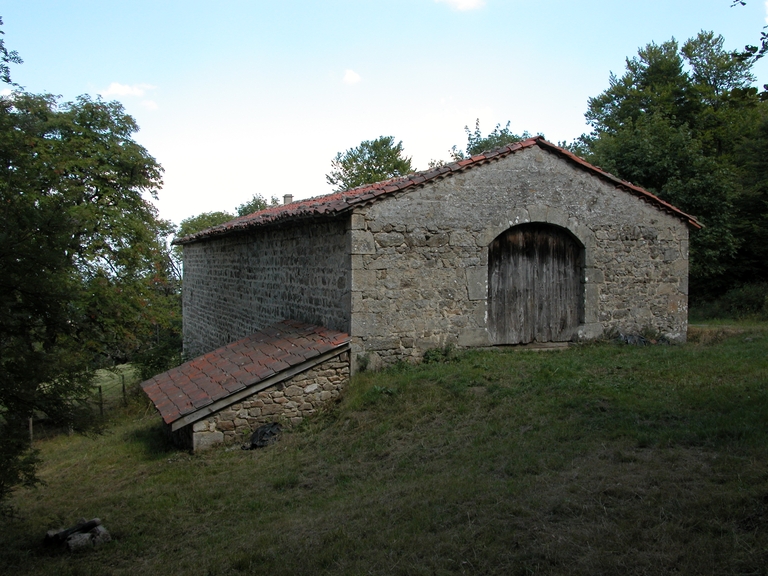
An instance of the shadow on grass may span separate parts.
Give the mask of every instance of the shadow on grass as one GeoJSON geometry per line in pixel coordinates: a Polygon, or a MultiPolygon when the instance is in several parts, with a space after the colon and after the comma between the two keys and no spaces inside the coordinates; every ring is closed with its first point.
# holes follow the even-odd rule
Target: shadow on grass
{"type": "Polygon", "coordinates": [[[164,458],[171,454],[183,451],[173,445],[161,422],[152,422],[132,430],[128,431],[125,435],[125,440],[138,448],[144,458],[150,460],[156,460],[164,458]]]}

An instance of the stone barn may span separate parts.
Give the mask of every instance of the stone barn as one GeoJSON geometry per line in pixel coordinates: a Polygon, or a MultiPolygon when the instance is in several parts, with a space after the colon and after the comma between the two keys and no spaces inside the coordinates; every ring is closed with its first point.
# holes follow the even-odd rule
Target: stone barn
{"type": "Polygon", "coordinates": [[[427,349],[452,345],[458,348],[585,340],[619,332],[630,335],[648,331],[676,342],[685,341],[687,325],[688,232],[701,226],[695,219],[643,189],[615,177],[538,136],[435,169],[342,192],[276,206],[178,240],[184,251],[183,311],[185,353],[189,358],[209,353],[287,319],[337,332],[346,336],[353,370],[360,360],[375,367],[401,360],[418,360],[427,349]]]}

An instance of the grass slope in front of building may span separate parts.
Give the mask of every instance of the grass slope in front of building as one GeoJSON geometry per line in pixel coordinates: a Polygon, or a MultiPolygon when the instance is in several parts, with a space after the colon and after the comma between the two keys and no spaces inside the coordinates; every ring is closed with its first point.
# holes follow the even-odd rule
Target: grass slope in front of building
{"type": "Polygon", "coordinates": [[[339,408],[283,435],[279,443],[262,451],[219,450],[193,456],[172,449],[163,440],[157,414],[137,402],[98,437],[59,437],[41,442],[45,487],[17,492],[13,501],[21,518],[4,522],[0,535],[0,573],[57,575],[120,574],[382,574],[764,574],[768,561],[768,328],[763,323],[737,328],[693,328],[689,345],[636,347],[609,343],[576,346],[561,352],[474,351],[432,358],[444,361],[356,376],[339,408]],[[98,515],[114,536],[114,542],[87,553],[73,555],[41,547],[45,530],[98,515]]]}

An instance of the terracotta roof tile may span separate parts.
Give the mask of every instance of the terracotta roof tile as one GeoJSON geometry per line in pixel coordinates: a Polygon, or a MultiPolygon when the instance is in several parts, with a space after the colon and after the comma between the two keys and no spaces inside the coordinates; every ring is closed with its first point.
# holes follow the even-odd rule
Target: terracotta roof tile
{"type": "Polygon", "coordinates": [[[313,357],[326,352],[333,348],[334,346],[330,344],[324,344],[320,343],[322,344],[318,344],[316,349],[307,349],[303,352],[303,356],[305,359],[309,359],[313,357]]]}
{"type": "Polygon", "coordinates": [[[275,360],[273,364],[272,363],[271,368],[274,368],[275,372],[278,372],[286,369],[290,367],[290,365],[283,361],[279,360],[275,360]]]}
{"type": "Polygon", "coordinates": [[[349,336],[344,333],[317,326],[290,320],[285,320],[243,339],[205,354],[142,383],[142,387],[168,425],[182,417],[247,387],[255,384],[289,367],[298,365],[313,357],[340,347],[349,342],[349,336]]]}

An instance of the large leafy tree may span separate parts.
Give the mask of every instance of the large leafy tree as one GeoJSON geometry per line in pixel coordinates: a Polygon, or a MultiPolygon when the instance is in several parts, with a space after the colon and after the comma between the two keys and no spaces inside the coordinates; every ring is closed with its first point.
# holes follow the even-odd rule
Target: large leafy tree
{"type": "Polygon", "coordinates": [[[366,184],[369,184],[399,176],[404,176],[414,171],[410,158],[403,155],[402,141],[396,143],[393,136],[382,136],[374,140],[362,142],[359,146],[349,149],[343,153],[339,152],[333,160],[331,172],[326,175],[326,180],[337,191],[342,191],[366,184]]]}
{"type": "Polygon", "coordinates": [[[165,241],[173,226],[159,219],[150,201],[161,184],[161,167],[131,136],[138,128],[118,103],[82,98],[62,105],[52,96],[17,92],[0,100],[0,438],[0,503],[15,485],[34,482],[35,453],[30,451],[23,424],[30,416],[43,414],[53,421],[78,427],[90,417],[86,402],[93,368],[134,360],[162,366],[170,353],[167,334],[178,334],[179,316],[178,291],[165,241]]]}
{"type": "MultiPolygon", "coordinates": [[[[734,201],[735,220],[733,230],[735,235],[740,241],[734,265],[730,269],[731,284],[745,284],[762,282],[768,288],[768,199],[768,101],[760,101],[758,118],[748,135],[737,142],[734,154],[734,159],[739,179],[740,192],[734,201]]],[[[768,293],[764,293],[765,310],[768,311],[768,293]]]]}
{"type": "Polygon", "coordinates": [[[581,139],[581,149],[591,161],[620,176],[643,186],[700,219],[706,227],[691,236],[691,282],[693,297],[707,297],[722,291],[733,281],[739,254],[748,240],[738,234],[739,206],[748,177],[743,143],[753,137],[764,107],[757,90],[752,86],[751,61],[724,49],[724,39],[710,32],[703,32],[679,46],[674,39],[659,45],[653,43],[639,50],[638,56],[626,60],[626,72],[620,77],[611,74],[609,89],[590,100],[586,117],[594,131],[581,139]]]}

